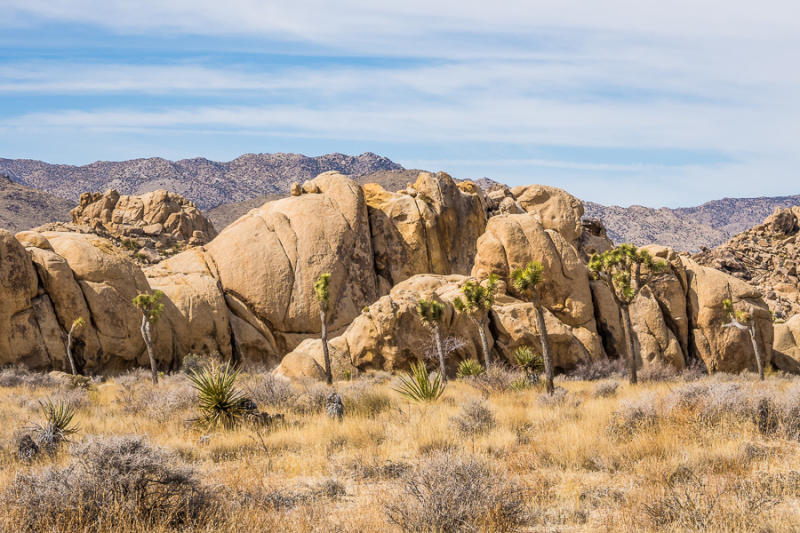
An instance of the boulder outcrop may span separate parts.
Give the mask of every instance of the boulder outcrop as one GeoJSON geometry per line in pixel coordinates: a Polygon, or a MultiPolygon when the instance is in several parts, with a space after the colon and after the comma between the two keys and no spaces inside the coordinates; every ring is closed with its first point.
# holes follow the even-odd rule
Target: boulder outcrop
{"type": "Polygon", "coordinates": [[[478,250],[473,271],[475,278],[484,279],[492,272],[508,281],[513,270],[524,267],[531,260],[539,261],[544,267],[542,283],[539,290],[544,307],[563,323],[573,328],[593,360],[603,357],[602,343],[596,328],[588,271],[578,258],[577,252],[556,230],[546,230],[537,219],[529,215],[498,215],[490,219],[485,232],[478,240],[478,250]]]}
{"type": "Polygon", "coordinates": [[[763,364],[769,364],[771,360],[773,337],[773,324],[769,309],[756,288],[740,280],[708,267],[704,267],[685,257],[680,258],[686,270],[688,287],[687,296],[687,305],[693,354],[703,360],[711,372],[738,372],[744,369],[756,370],[754,350],[748,333],[735,328],[722,328],[722,324],[728,321],[723,305],[723,300],[727,298],[732,301],[736,310],[752,311],[757,330],[757,340],[764,358],[763,364]]]}
{"type": "MultiPolygon", "coordinates": [[[[319,307],[313,285],[322,273],[330,273],[329,345],[335,376],[368,369],[405,370],[415,360],[434,355],[433,339],[416,314],[418,299],[438,299],[446,307],[442,330],[449,342],[448,373],[453,374],[462,359],[483,359],[477,326],[451,305],[468,279],[485,280],[492,272],[504,279],[486,327],[493,358],[513,363],[513,351],[523,345],[542,350],[532,305],[508,288],[511,272],[535,259],[545,267],[540,291],[556,369],[562,371],[607,357],[627,357],[619,309],[608,287],[590,279],[585,261],[613,246],[599,221],[581,221],[582,205],[566,192],[545,186],[493,187],[486,195],[472,182],[457,183],[447,175],[422,173],[398,193],[373,185],[361,186],[337,172],[327,172],[294,188],[295,194],[252,210],[213,239],[214,231],[191,203],[162,190],[145,196],[88,195],[73,214],[75,228],[56,226],[12,235],[0,231],[0,364],[21,363],[36,369],[66,370],[65,334],[77,317],[87,321],[75,334],[74,354],[83,373],[115,373],[150,363],[140,333],[141,315],[131,302],[137,294],[164,291],[165,312],[153,329],[159,369],[177,368],[185,354],[218,352],[224,359],[273,367],[284,377],[321,379],[322,369],[319,307]],[[123,243],[134,238],[148,239],[155,264],[143,270],[123,243]],[[189,246],[183,253],[162,253],[170,238],[189,246]]],[[[680,369],[693,358],[702,358],[710,370],[732,372],[756,368],[748,334],[722,325],[726,318],[721,301],[729,297],[739,309],[753,309],[765,363],[772,361],[773,327],[769,309],[754,286],[657,245],[645,248],[670,266],[639,295],[631,308],[635,346],[642,366],[658,360],[680,369]]],[[[775,365],[798,370],[797,323],[789,322],[776,331],[775,365]]],[[[776,235],[771,242],[788,254],[797,228],[797,213],[789,211],[774,214],[759,231],[776,235]]],[[[732,251],[725,264],[748,263],[732,251]]]]}
{"type": "Polygon", "coordinates": [[[177,194],[159,190],[139,196],[122,196],[113,188],[105,193],[85,193],[81,195],[79,205],[71,211],[72,224],[52,224],[41,229],[47,230],[83,232],[87,229],[101,236],[117,241],[138,258],[150,263],[156,263],[178,250],[209,243],[217,234],[212,223],[204,217],[195,204],[177,194]]]}
{"type": "Polygon", "coordinates": [[[375,268],[384,293],[393,286],[417,274],[427,273],[447,275],[452,274],[468,275],[474,262],[477,238],[484,232],[486,221],[486,202],[481,190],[469,182],[456,183],[449,175],[442,173],[435,176],[422,172],[413,185],[397,193],[388,192],[379,185],[371,184],[364,186],[364,193],[369,212],[369,222],[375,258],[375,268]]]}

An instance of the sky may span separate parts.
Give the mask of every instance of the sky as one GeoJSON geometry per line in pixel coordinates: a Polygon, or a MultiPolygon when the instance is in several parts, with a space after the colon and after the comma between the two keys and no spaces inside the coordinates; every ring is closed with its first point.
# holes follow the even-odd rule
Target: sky
{"type": "Polygon", "coordinates": [[[582,199],[610,205],[689,206],[720,198],[800,194],[797,171],[800,166],[800,3],[792,0],[634,0],[474,1],[282,0],[0,0],[0,157],[82,165],[96,161],[156,157],[175,159],[200,157],[226,162],[245,153],[289,152],[310,155],[374,152],[410,168],[446,171],[460,179],[490,178],[512,185],[536,183],[560,187],[582,199]]]}

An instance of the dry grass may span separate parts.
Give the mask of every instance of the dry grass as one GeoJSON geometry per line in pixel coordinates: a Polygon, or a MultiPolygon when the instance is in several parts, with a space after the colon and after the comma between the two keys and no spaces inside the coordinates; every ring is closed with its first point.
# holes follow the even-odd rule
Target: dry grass
{"type": "MultiPolygon", "coordinates": [[[[107,532],[310,532],[437,531],[634,532],[643,531],[788,532],[800,529],[800,383],[775,375],[762,384],[748,376],[704,376],[688,384],[680,377],[630,386],[624,382],[561,381],[558,398],[542,397],[542,389],[513,390],[502,374],[481,383],[452,381],[439,401],[431,405],[409,404],[393,392],[386,377],[369,376],[335,385],[346,406],[342,423],[324,416],[319,403],[330,390],[322,385],[275,382],[265,375],[244,375],[243,382],[265,411],[286,413],[286,423],[272,427],[245,426],[206,434],[186,429],[185,421],[194,416],[192,388],[181,375],[169,376],[154,388],[144,374],[134,373],[74,393],[48,379],[15,370],[0,382],[0,531],[107,532]],[[91,492],[107,460],[91,463],[98,443],[139,436],[151,455],[131,462],[170,478],[174,488],[165,505],[151,509],[134,498],[118,496],[100,510],[97,500],[74,506],[92,494],[117,494],[105,484],[91,492]],[[38,417],[32,405],[48,397],[72,404],[81,430],[66,447],[24,463],[17,456],[15,438],[38,417]]],[[[136,481],[137,469],[126,474],[136,481]]]]}

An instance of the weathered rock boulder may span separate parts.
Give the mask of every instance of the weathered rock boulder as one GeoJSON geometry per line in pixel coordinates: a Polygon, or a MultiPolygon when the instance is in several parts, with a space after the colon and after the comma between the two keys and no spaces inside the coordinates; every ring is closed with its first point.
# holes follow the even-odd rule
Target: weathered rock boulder
{"type": "Polygon", "coordinates": [[[584,211],[583,205],[578,199],[561,189],[540,185],[526,185],[512,188],[511,192],[514,198],[527,212],[535,217],[545,229],[557,231],[565,239],[572,244],[576,243],[583,231],[581,221],[584,211]]]}
{"type": "Polygon", "coordinates": [[[470,182],[455,183],[449,175],[442,173],[434,175],[421,172],[414,185],[401,193],[390,193],[377,184],[369,184],[364,187],[365,198],[369,209],[369,219],[377,274],[382,278],[381,285],[387,289],[417,274],[428,273],[447,275],[452,274],[468,275],[474,262],[477,238],[483,233],[486,223],[486,205],[482,190],[470,182]]]}
{"type": "Polygon", "coordinates": [[[182,253],[144,271],[151,289],[163,291],[169,300],[165,305],[176,311],[173,323],[176,334],[189,353],[202,354],[217,352],[226,360],[232,356],[231,329],[225,298],[221,287],[215,276],[215,266],[201,249],[193,249],[182,253]]]}
{"type": "Polygon", "coordinates": [[[539,261],[544,266],[543,281],[539,290],[543,304],[559,321],[575,329],[575,334],[581,341],[593,360],[604,355],[600,338],[597,334],[588,271],[579,259],[576,250],[555,230],[546,230],[535,217],[528,215],[499,215],[490,219],[485,232],[478,241],[478,250],[473,271],[474,276],[483,279],[493,272],[507,281],[513,270],[524,266],[531,260],[539,261]]]}
{"type": "MultiPolygon", "coordinates": [[[[497,300],[491,314],[493,330],[496,336],[495,352],[505,361],[511,364],[515,363],[513,351],[520,346],[530,346],[535,352],[542,353],[541,338],[536,324],[534,305],[508,296],[500,296],[497,300]]],[[[596,361],[599,356],[590,354],[578,336],[587,337],[586,332],[578,328],[573,328],[561,322],[546,308],[544,312],[546,326],[555,369],[557,373],[570,370],[581,364],[596,361]]]]}
{"type": "MultiPolygon", "coordinates": [[[[49,319],[50,323],[45,322],[44,326],[52,326],[52,307],[46,309],[50,299],[42,300],[43,290],[41,294],[36,271],[23,246],[11,233],[0,229],[0,366],[7,364],[22,364],[30,368],[45,369],[50,366],[50,355],[48,351],[52,339],[45,340],[38,318],[49,319]],[[37,307],[48,313],[49,317],[37,312],[37,307]]],[[[52,337],[52,327],[45,327],[45,335],[52,337]]]]}
{"type": "MultiPolygon", "coordinates": [[[[140,331],[142,315],[132,303],[133,298],[142,293],[150,294],[152,291],[142,270],[110,242],[95,235],[70,233],[46,232],[44,236],[57,254],[67,261],[80,288],[91,316],[91,322],[100,345],[96,352],[84,351],[82,355],[87,372],[116,373],[134,366],[149,366],[149,360],[140,331]]],[[[167,311],[153,328],[154,344],[158,362],[165,369],[179,362],[183,350],[173,335],[175,321],[178,317],[166,306],[167,311]]]]}
{"type": "MultiPolygon", "coordinates": [[[[380,298],[351,323],[344,334],[329,341],[332,369],[340,375],[348,368],[366,369],[407,370],[412,362],[433,354],[432,333],[421,323],[416,310],[416,304],[419,299],[436,299],[445,305],[445,314],[442,325],[443,336],[460,339],[447,361],[448,374],[454,374],[460,362],[465,359],[474,359],[484,362],[478,330],[469,318],[454,311],[452,301],[461,294],[461,287],[469,278],[465,276],[417,275],[395,286],[389,295],[380,298]]],[[[276,373],[287,376],[298,373],[294,370],[284,369],[287,359],[291,366],[306,369],[315,368],[311,361],[323,367],[321,340],[307,340],[285,358],[276,373]]]]}
{"type": "Polygon", "coordinates": [[[795,315],[783,324],[775,324],[774,329],[773,358],[773,364],[781,370],[796,374],[800,374],[800,315],[795,315]]]}
{"type": "Polygon", "coordinates": [[[322,193],[293,196],[269,203],[252,211],[228,227],[205,248],[210,263],[214,264],[217,277],[225,293],[234,296],[273,332],[316,333],[320,331],[319,309],[313,287],[315,280],[323,273],[331,273],[330,329],[334,330],[345,326],[360,314],[362,308],[378,298],[377,280],[374,271],[367,208],[361,188],[351,180],[336,172],[327,172],[311,181],[322,193]]]}
{"type": "Polygon", "coordinates": [[[687,305],[693,354],[703,360],[710,371],[731,372],[738,372],[745,369],[756,370],[756,365],[753,347],[748,333],[734,328],[723,328],[722,324],[728,321],[723,306],[723,299],[730,298],[736,310],[748,310],[752,306],[757,332],[757,339],[764,358],[765,365],[771,361],[773,337],[772,319],[768,306],[761,298],[759,291],[751,285],[711,268],[700,266],[692,260],[682,256],[681,260],[687,273],[687,305]]]}

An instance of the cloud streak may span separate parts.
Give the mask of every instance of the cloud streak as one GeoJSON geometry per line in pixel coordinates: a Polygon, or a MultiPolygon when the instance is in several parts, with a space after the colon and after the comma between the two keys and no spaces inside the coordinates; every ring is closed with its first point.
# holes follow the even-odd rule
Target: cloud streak
{"type": "Polygon", "coordinates": [[[631,202],[656,203],[667,197],[684,205],[755,188],[753,177],[769,172],[772,187],[792,188],[799,158],[795,140],[800,134],[800,70],[789,68],[800,45],[800,6],[777,0],[759,2],[710,0],[657,3],[628,0],[499,1],[490,3],[418,0],[389,4],[358,0],[297,2],[182,0],[31,0],[0,4],[0,18],[10,52],[0,60],[0,146],[28,147],[24,153],[44,153],[89,159],[104,158],[103,150],[129,157],[157,155],[141,152],[156,145],[165,158],[186,150],[215,150],[224,137],[230,159],[251,146],[303,145],[323,154],[342,146],[358,146],[421,166],[437,164],[510,180],[532,175],[602,192],[589,177],[622,184],[631,202]],[[53,40],[36,49],[26,43],[43,28],[55,28],[53,40]],[[58,147],[65,139],[86,138],[92,141],[59,153],[58,147]]]}

